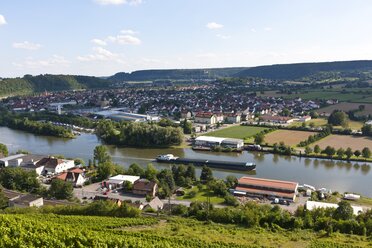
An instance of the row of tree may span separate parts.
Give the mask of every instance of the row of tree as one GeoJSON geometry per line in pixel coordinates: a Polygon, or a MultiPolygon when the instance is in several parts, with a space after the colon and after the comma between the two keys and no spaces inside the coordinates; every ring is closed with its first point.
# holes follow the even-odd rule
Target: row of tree
{"type": "Polygon", "coordinates": [[[366,147],[363,148],[362,151],[358,150],[353,151],[350,147],[346,149],[340,148],[336,150],[334,147],[328,146],[324,149],[323,150],[318,146],[320,145],[316,145],[313,149],[307,146],[305,149],[305,155],[309,155],[313,153],[318,154],[324,154],[332,158],[337,154],[337,158],[342,159],[345,157],[349,160],[352,156],[359,157],[361,156],[366,159],[370,158],[372,154],[370,148],[366,147]]]}
{"type": "Polygon", "coordinates": [[[321,139],[326,137],[331,134],[331,129],[329,128],[325,128],[323,131],[310,136],[308,138],[306,141],[302,141],[297,145],[300,147],[304,147],[321,139]]]}
{"type": "Polygon", "coordinates": [[[338,232],[350,234],[355,234],[367,236],[372,235],[372,210],[362,213],[357,216],[353,216],[353,210],[349,202],[341,201],[336,209],[328,208],[318,208],[311,211],[305,210],[302,206],[297,209],[295,215],[291,215],[288,211],[282,210],[279,206],[259,205],[253,202],[249,202],[244,205],[232,208],[231,207],[223,208],[215,208],[210,204],[198,202],[191,203],[190,207],[182,206],[177,206],[172,209],[173,214],[184,216],[194,217],[200,220],[208,220],[219,223],[233,224],[237,224],[249,227],[258,227],[269,228],[273,230],[277,230],[282,228],[287,229],[312,229],[316,231],[325,231],[329,235],[333,232],[338,232]]]}

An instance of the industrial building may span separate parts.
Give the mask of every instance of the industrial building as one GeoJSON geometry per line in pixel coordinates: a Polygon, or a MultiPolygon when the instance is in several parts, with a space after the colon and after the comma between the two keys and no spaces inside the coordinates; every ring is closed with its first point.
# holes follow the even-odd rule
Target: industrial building
{"type": "Polygon", "coordinates": [[[194,142],[194,146],[207,147],[213,147],[217,146],[233,148],[240,149],[244,146],[244,141],[241,139],[224,138],[208,136],[200,136],[196,138],[194,142]]]}
{"type": "Polygon", "coordinates": [[[133,113],[126,112],[122,109],[110,109],[112,110],[107,110],[96,112],[95,114],[104,118],[111,119],[117,121],[126,121],[141,122],[145,122],[152,121],[156,122],[160,120],[160,117],[156,116],[144,115],[133,113]]]}
{"type": "MultiPolygon", "coordinates": [[[[310,210],[309,211],[313,210],[317,208],[338,208],[338,204],[322,202],[312,201],[307,201],[306,204],[306,210],[310,210]]],[[[363,212],[363,207],[359,206],[352,206],[354,205],[350,206],[353,208],[353,213],[354,215],[358,215],[363,212]]]]}
{"type": "Polygon", "coordinates": [[[238,184],[235,189],[234,194],[246,196],[265,198],[271,199],[276,198],[282,199],[290,201],[294,201],[296,197],[297,192],[298,184],[297,182],[283,181],[268,179],[257,178],[251,177],[243,177],[238,180],[238,184]]]}

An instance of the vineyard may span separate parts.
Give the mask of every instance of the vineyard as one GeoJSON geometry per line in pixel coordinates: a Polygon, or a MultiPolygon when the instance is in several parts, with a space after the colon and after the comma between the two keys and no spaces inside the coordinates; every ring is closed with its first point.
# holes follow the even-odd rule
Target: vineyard
{"type": "Polygon", "coordinates": [[[335,234],[331,237],[318,233],[302,230],[284,231],[277,227],[271,230],[259,228],[245,228],[234,225],[225,225],[182,218],[171,218],[159,220],[154,218],[125,218],[103,217],[45,214],[0,214],[0,247],[199,247],[284,247],[369,247],[371,241],[366,237],[350,235],[335,234]]]}

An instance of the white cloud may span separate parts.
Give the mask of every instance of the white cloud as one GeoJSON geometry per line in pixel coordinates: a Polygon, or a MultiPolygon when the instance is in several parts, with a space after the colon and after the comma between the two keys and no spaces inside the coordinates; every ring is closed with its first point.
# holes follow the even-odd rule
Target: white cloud
{"type": "Polygon", "coordinates": [[[220,29],[224,27],[222,24],[219,24],[215,22],[210,22],[205,26],[209,29],[220,29]]]}
{"type": "Polygon", "coordinates": [[[231,38],[231,36],[227,35],[217,34],[216,37],[226,40],[231,38]]]}
{"type": "Polygon", "coordinates": [[[139,33],[130,29],[125,29],[127,30],[121,30],[120,33],[123,34],[133,35],[139,33]]]}
{"type": "Polygon", "coordinates": [[[142,3],[142,0],[94,0],[97,4],[104,5],[120,5],[124,4],[133,5],[137,5],[142,3]]]}
{"type": "Polygon", "coordinates": [[[0,26],[3,25],[7,24],[7,23],[4,16],[0,14],[0,26]]]}
{"type": "Polygon", "coordinates": [[[141,40],[138,38],[134,36],[130,35],[119,35],[116,37],[116,41],[118,44],[125,45],[129,44],[132,45],[137,45],[141,44],[141,40]]]}
{"type": "Polygon", "coordinates": [[[251,32],[255,32],[253,33],[257,32],[255,28],[251,28],[251,32]]]}
{"type": "Polygon", "coordinates": [[[84,62],[99,61],[115,61],[119,63],[122,63],[122,59],[121,61],[119,54],[114,53],[104,48],[100,47],[93,47],[93,53],[85,56],[79,56],[78,55],[77,60],[84,62]]]}
{"type": "Polygon", "coordinates": [[[272,31],[272,28],[270,27],[266,27],[265,26],[264,31],[268,32],[272,31]]]}
{"type": "Polygon", "coordinates": [[[90,41],[96,45],[102,46],[106,46],[107,44],[107,42],[103,40],[95,38],[96,39],[93,39],[90,41]]]}
{"type": "Polygon", "coordinates": [[[12,63],[14,66],[22,68],[37,69],[45,67],[67,67],[70,65],[70,61],[69,61],[62,56],[58,55],[53,55],[51,58],[39,60],[34,59],[31,57],[25,58],[27,59],[23,62],[14,62],[12,63]]]}
{"type": "Polygon", "coordinates": [[[12,44],[13,48],[21,49],[32,50],[37,50],[41,48],[42,46],[41,44],[33,43],[28,41],[25,41],[21,42],[16,42],[12,44]]]}

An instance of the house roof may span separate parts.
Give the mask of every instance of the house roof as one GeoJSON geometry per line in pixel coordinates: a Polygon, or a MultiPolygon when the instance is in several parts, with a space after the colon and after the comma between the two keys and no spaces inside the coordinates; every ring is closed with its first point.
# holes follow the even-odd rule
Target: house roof
{"type": "Polygon", "coordinates": [[[243,187],[238,187],[240,186],[236,187],[236,190],[240,192],[240,191],[253,194],[265,195],[269,195],[273,196],[289,198],[293,198],[295,194],[294,192],[292,193],[287,193],[274,191],[266,190],[255,189],[243,187]]]}
{"type": "Polygon", "coordinates": [[[41,198],[42,200],[42,197],[35,195],[29,194],[25,194],[27,195],[22,195],[18,197],[16,197],[12,199],[10,199],[10,201],[16,204],[23,205],[28,205],[32,202],[41,198]]]}
{"type": "Polygon", "coordinates": [[[195,137],[195,141],[199,141],[210,142],[220,143],[224,140],[226,139],[224,138],[209,136],[200,136],[196,138],[195,137]]]}
{"type": "Polygon", "coordinates": [[[146,206],[148,206],[153,209],[155,210],[162,209],[163,209],[164,205],[164,203],[157,197],[156,197],[150,201],[146,206]]]}
{"type": "Polygon", "coordinates": [[[63,160],[61,159],[59,159],[51,157],[46,157],[42,159],[36,163],[37,166],[41,166],[44,165],[44,167],[49,168],[54,168],[58,166],[59,164],[63,163],[63,160]]]}
{"type": "Polygon", "coordinates": [[[238,182],[239,186],[245,188],[245,185],[249,187],[250,186],[266,187],[267,188],[278,189],[295,191],[298,185],[298,183],[297,182],[283,181],[278,180],[266,179],[250,177],[243,177],[238,180],[238,182]]]}
{"type": "Polygon", "coordinates": [[[148,191],[152,191],[154,187],[156,184],[155,182],[149,181],[146,179],[140,179],[136,181],[135,181],[133,185],[133,189],[136,190],[148,191]]]}
{"type": "Polygon", "coordinates": [[[209,112],[200,112],[196,114],[195,117],[202,118],[210,118],[216,114],[209,112]]]}
{"type": "Polygon", "coordinates": [[[137,180],[141,178],[139,176],[125,175],[115,175],[117,176],[110,177],[108,181],[109,183],[113,183],[118,184],[125,182],[123,181],[128,181],[132,183],[133,183],[137,180]]]}

